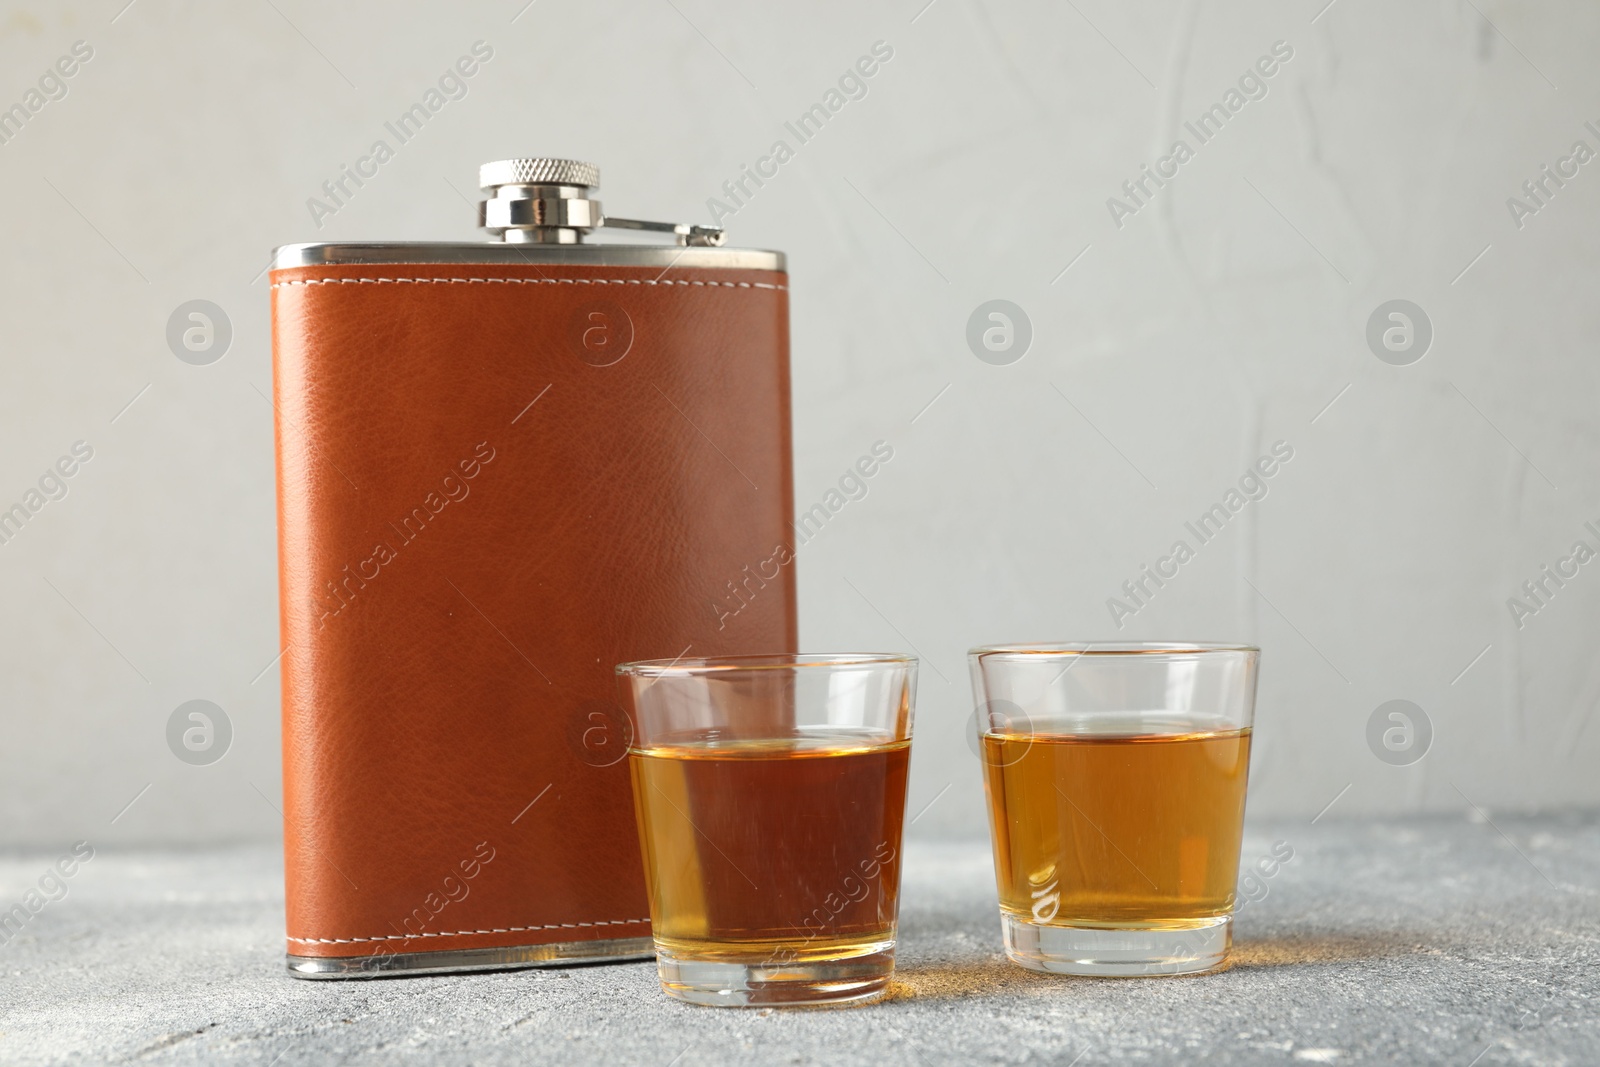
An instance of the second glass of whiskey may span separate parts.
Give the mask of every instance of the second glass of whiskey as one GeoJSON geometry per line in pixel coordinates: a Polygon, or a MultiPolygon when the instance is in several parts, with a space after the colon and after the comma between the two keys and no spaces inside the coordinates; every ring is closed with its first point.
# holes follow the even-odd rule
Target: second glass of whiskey
{"type": "Polygon", "coordinates": [[[1125,976],[1193,974],[1223,967],[1229,952],[1243,822],[1259,649],[1243,645],[1061,645],[986,646],[970,652],[1005,949],[1010,960],[1031,970],[1084,975],[1125,976]]]}
{"type": "Polygon", "coordinates": [[[706,1005],[763,1006],[841,1003],[874,998],[886,990],[893,969],[904,813],[916,674],[915,658],[895,655],[783,655],[627,663],[617,667],[635,731],[629,758],[661,982],[669,996],[706,1005]]]}

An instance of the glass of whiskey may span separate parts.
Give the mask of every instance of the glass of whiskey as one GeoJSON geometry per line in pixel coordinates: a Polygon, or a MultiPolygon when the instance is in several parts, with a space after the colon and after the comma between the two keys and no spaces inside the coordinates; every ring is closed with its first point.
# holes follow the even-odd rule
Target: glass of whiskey
{"type": "Polygon", "coordinates": [[[629,759],[660,979],[669,996],[705,1005],[760,1006],[835,1004],[875,998],[886,990],[894,967],[902,835],[917,663],[906,655],[780,655],[628,663],[617,667],[625,704],[634,724],[629,759]]]}
{"type": "Polygon", "coordinates": [[[1100,976],[1182,975],[1221,969],[1230,950],[1253,717],[1259,649],[1240,645],[1136,644],[1043,644],[980,647],[969,652],[1005,949],[1012,962],[1037,971],[1100,976]]]}

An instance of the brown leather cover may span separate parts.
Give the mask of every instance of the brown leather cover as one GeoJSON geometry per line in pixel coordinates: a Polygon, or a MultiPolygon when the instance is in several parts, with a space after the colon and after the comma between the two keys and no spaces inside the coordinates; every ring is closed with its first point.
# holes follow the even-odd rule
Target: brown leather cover
{"type": "Polygon", "coordinates": [[[648,910],[624,750],[630,728],[617,711],[613,665],[626,660],[795,650],[794,568],[756,574],[793,537],[786,274],[739,270],[413,264],[287,268],[272,273],[281,604],[287,929],[290,955],[344,957],[649,936],[648,910]]]}

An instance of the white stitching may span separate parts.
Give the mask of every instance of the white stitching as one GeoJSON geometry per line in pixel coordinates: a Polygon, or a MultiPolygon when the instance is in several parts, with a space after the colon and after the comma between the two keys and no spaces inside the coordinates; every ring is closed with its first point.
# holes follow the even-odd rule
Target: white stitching
{"type": "Polygon", "coordinates": [[[649,923],[650,918],[571,923],[546,924],[542,925],[444,932],[425,932],[418,934],[403,934],[348,938],[303,938],[287,936],[287,940],[298,943],[311,944],[341,944],[395,940],[412,940],[417,938],[469,936],[568,928],[587,928],[617,925],[633,925],[649,923]]]}
{"type": "Polygon", "coordinates": [[[273,283],[270,288],[330,284],[396,284],[403,283],[426,284],[436,283],[451,284],[485,283],[530,284],[596,284],[722,287],[764,289],[787,292],[786,286],[763,283],[696,280],[528,278],[516,277],[481,278],[439,278],[407,277],[381,278],[325,278],[294,280],[273,283]]]}

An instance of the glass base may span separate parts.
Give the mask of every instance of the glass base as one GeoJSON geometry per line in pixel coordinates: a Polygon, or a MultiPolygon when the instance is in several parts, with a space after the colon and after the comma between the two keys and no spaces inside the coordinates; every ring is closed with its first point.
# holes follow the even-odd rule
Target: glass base
{"type": "Polygon", "coordinates": [[[658,947],[658,970],[664,991],[672,997],[695,1004],[730,1007],[762,1007],[840,1005],[873,999],[885,993],[893,971],[894,951],[892,941],[881,950],[844,959],[783,963],[751,963],[695,960],[678,957],[658,947]]]}
{"type": "Polygon", "coordinates": [[[1231,915],[1196,921],[1180,929],[1136,929],[1036,924],[1002,912],[1003,937],[1007,957],[1022,967],[1043,972],[1089,976],[1120,977],[1191,975],[1218,969],[1225,963],[1231,946],[1231,915]]]}

